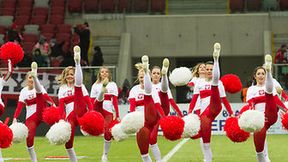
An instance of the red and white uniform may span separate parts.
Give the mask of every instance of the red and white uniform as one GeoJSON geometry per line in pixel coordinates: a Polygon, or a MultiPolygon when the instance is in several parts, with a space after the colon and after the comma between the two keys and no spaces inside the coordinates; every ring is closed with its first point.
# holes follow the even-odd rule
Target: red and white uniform
{"type": "MultiPolygon", "coordinates": [[[[34,114],[35,114],[37,110],[36,107],[37,107],[36,102],[36,92],[35,88],[29,90],[27,86],[20,91],[20,93],[18,103],[18,105],[20,104],[21,106],[17,106],[17,108],[14,115],[14,118],[18,118],[18,117],[20,114],[24,103],[26,106],[26,120],[34,114]]],[[[41,89],[43,96],[45,95],[46,97],[47,93],[43,86],[42,85],[42,89],[41,89]]]]}
{"type": "MultiPolygon", "coordinates": [[[[144,98],[145,92],[143,88],[142,90],[140,84],[136,85],[130,90],[128,100],[129,98],[130,106],[130,112],[137,111],[144,111],[144,98]]],[[[152,95],[151,93],[154,103],[158,103],[160,104],[161,102],[157,92],[156,89],[152,88],[152,95]]]]}
{"type": "MultiPolygon", "coordinates": [[[[247,91],[247,102],[252,105],[255,109],[264,112],[265,110],[266,102],[265,91],[266,93],[265,86],[259,86],[253,85],[255,86],[250,86],[247,91]]],[[[274,86],[272,94],[273,96],[277,97],[277,93],[275,87],[276,86],[274,86]]],[[[273,83],[274,85],[274,82],[273,83]]]]}
{"type": "MultiPolygon", "coordinates": [[[[201,82],[205,81],[205,78],[194,77],[190,80],[192,81],[189,81],[188,86],[194,87],[195,88],[194,86],[201,82]]],[[[194,112],[196,112],[196,114],[200,114],[201,104],[201,102],[200,95],[197,100],[195,105],[194,112]]]]}
{"type": "Polygon", "coordinates": [[[2,105],[4,108],[4,104],[1,97],[1,94],[4,86],[7,82],[2,78],[0,78],[0,107],[2,105]]]}
{"type": "MultiPolygon", "coordinates": [[[[118,104],[116,109],[115,107],[116,107],[113,103],[113,97],[115,96],[114,100],[118,98],[118,88],[115,82],[109,82],[106,87],[107,91],[104,95],[104,98],[102,108],[106,111],[112,113],[113,113],[113,107],[116,113],[118,117],[119,116],[118,109],[118,104]]],[[[91,98],[95,98],[97,99],[101,91],[102,87],[102,83],[94,83],[92,86],[90,96],[91,98]]]]}
{"type": "MultiPolygon", "coordinates": [[[[62,105],[59,104],[60,109],[64,109],[65,107],[66,119],[69,116],[74,109],[74,95],[75,91],[74,87],[76,86],[68,87],[67,84],[63,84],[65,85],[60,86],[59,90],[58,95],[59,102],[63,101],[65,105],[66,106],[62,108],[62,105]]],[[[85,86],[82,84],[81,90],[82,89],[83,96],[89,96],[88,92],[85,86]]]]}

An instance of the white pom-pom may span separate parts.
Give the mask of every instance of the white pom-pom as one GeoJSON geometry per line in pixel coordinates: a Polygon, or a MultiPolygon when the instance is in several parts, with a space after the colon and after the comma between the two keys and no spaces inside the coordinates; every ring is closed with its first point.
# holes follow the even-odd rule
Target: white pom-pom
{"type": "Polygon", "coordinates": [[[8,127],[12,130],[13,134],[13,143],[19,143],[25,141],[28,136],[28,129],[25,124],[19,122],[15,122],[17,123],[14,123],[8,127]]]}
{"type": "Polygon", "coordinates": [[[61,145],[64,144],[69,141],[69,140],[71,136],[71,125],[70,123],[63,120],[61,120],[57,123],[53,124],[47,133],[46,136],[51,144],[57,145],[61,145]]]}
{"type": "Polygon", "coordinates": [[[136,112],[127,113],[129,114],[125,115],[121,122],[121,129],[122,129],[124,133],[129,134],[133,134],[139,131],[144,125],[144,112],[142,111],[134,111],[136,112]]]}
{"type": "Polygon", "coordinates": [[[177,68],[173,70],[169,77],[170,82],[175,86],[182,86],[187,85],[187,83],[191,80],[192,76],[190,69],[186,67],[179,67],[181,68],[177,68]]]}
{"type": "Polygon", "coordinates": [[[190,114],[184,117],[183,118],[184,122],[185,122],[183,134],[183,137],[188,137],[186,138],[194,136],[199,133],[200,127],[200,120],[198,115],[194,114],[190,114]]]}
{"type": "Polygon", "coordinates": [[[121,123],[117,123],[119,124],[114,125],[111,130],[112,135],[114,139],[114,140],[119,141],[123,141],[123,140],[128,138],[128,135],[125,133],[123,131],[121,127],[121,123]]]}
{"type": "Polygon", "coordinates": [[[248,132],[256,132],[260,130],[264,127],[265,121],[265,119],[264,112],[261,112],[257,110],[247,110],[240,116],[239,120],[239,124],[240,128],[248,132]]]}

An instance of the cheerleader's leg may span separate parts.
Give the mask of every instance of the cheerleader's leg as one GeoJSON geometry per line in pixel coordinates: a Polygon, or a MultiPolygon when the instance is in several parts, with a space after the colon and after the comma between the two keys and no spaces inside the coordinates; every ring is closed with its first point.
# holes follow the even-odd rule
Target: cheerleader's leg
{"type": "Polygon", "coordinates": [[[113,113],[109,112],[105,110],[103,110],[103,116],[105,121],[104,122],[104,145],[103,150],[102,161],[107,161],[108,159],[107,155],[108,157],[109,150],[111,146],[111,142],[112,136],[110,129],[109,131],[109,126],[113,119],[113,113]]]}
{"type": "Polygon", "coordinates": [[[68,154],[70,161],[71,162],[77,162],[77,159],[76,154],[73,147],[74,139],[75,131],[75,127],[78,125],[76,116],[74,112],[75,111],[72,111],[67,118],[68,121],[71,125],[71,136],[69,140],[65,145],[66,150],[68,154]]]}

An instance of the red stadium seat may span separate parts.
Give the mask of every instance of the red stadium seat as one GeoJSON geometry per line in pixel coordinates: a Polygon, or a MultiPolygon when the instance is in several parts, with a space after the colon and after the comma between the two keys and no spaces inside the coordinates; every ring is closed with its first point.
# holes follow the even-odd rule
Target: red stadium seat
{"type": "Polygon", "coordinates": [[[55,33],[55,25],[53,24],[44,24],[40,26],[40,29],[42,33],[55,33]]]}
{"type": "Polygon", "coordinates": [[[15,17],[15,19],[14,23],[18,25],[19,26],[23,26],[29,23],[30,17],[28,16],[23,15],[19,15],[15,17]]]}
{"type": "Polygon", "coordinates": [[[48,42],[55,36],[54,33],[41,33],[41,35],[42,35],[46,38],[48,42]]]}
{"type": "Polygon", "coordinates": [[[54,25],[59,24],[63,24],[64,22],[64,16],[56,15],[51,16],[53,15],[51,15],[49,23],[52,24],[56,24],[54,25]]]}
{"type": "Polygon", "coordinates": [[[230,0],[230,6],[229,6],[232,13],[237,12],[243,12],[244,10],[244,0],[230,0]]]}
{"type": "Polygon", "coordinates": [[[247,10],[250,11],[260,11],[261,7],[261,1],[263,0],[249,0],[246,2],[247,10]]]}
{"type": "Polygon", "coordinates": [[[27,7],[22,7],[17,9],[16,10],[16,15],[20,15],[23,16],[21,15],[29,16],[30,18],[31,12],[31,8],[27,7]]]}
{"type": "Polygon", "coordinates": [[[64,7],[65,5],[65,0],[50,0],[50,4],[52,7],[56,6],[60,7],[64,7]]]}
{"type": "Polygon", "coordinates": [[[23,37],[23,41],[26,42],[33,42],[35,44],[37,41],[38,43],[39,37],[39,36],[35,34],[24,34],[23,37]]]}
{"type": "Polygon", "coordinates": [[[113,0],[100,0],[100,4],[101,12],[106,13],[113,13],[115,9],[115,5],[113,0]]]}
{"type": "Polygon", "coordinates": [[[134,0],[133,6],[134,12],[147,12],[148,10],[148,1],[146,0],[134,0]]]}
{"type": "Polygon", "coordinates": [[[82,0],[69,0],[68,3],[68,11],[71,13],[82,13],[82,0]]]}
{"type": "Polygon", "coordinates": [[[42,15],[47,17],[48,15],[49,9],[47,8],[41,7],[37,7],[39,8],[34,8],[33,11],[33,15],[42,15]]]}
{"type": "Polygon", "coordinates": [[[125,12],[130,12],[131,10],[131,6],[129,2],[129,0],[119,0],[118,7],[118,12],[122,13],[125,12]]]}
{"type": "Polygon", "coordinates": [[[1,11],[1,15],[6,16],[14,16],[15,10],[15,8],[1,8],[0,11],[1,9],[0,13],[1,11]]]}
{"type": "Polygon", "coordinates": [[[57,43],[61,43],[63,41],[70,44],[71,42],[71,34],[63,33],[58,33],[56,36],[57,43]]]}
{"type": "Polygon", "coordinates": [[[4,26],[0,26],[0,34],[6,34],[6,27],[4,26]]]}
{"type": "Polygon", "coordinates": [[[31,17],[30,24],[34,24],[41,25],[46,24],[47,16],[41,15],[35,15],[31,17]]]}
{"type": "Polygon", "coordinates": [[[52,7],[50,11],[50,15],[63,15],[64,17],[65,13],[65,8],[63,7],[52,7]]]}
{"type": "Polygon", "coordinates": [[[72,30],[72,26],[68,24],[58,24],[57,27],[57,32],[60,33],[67,33],[71,34],[72,33],[71,28],[72,30]]]}
{"type": "Polygon", "coordinates": [[[85,12],[90,13],[97,13],[99,10],[99,4],[98,0],[85,0],[84,6],[85,12]]]}
{"type": "Polygon", "coordinates": [[[35,44],[35,42],[24,42],[23,45],[23,49],[25,53],[26,54],[31,57],[32,51],[35,44]]]}
{"type": "Polygon", "coordinates": [[[16,6],[16,0],[4,0],[2,1],[0,6],[2,6],[4,8],[15,8],[16,6]]]}
{"type": "Polygon", "coordinates": [[[158,12],[165,13],[165,0],[151,0],[151,11],[154,12],[158,12]]]}

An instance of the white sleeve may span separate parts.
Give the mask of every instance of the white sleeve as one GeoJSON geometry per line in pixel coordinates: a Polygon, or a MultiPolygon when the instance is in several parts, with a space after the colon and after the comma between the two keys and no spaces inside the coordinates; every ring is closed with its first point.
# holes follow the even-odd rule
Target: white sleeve
{"type": "Polygon", "coordinates": [[[24,99],[25,93],[24,87],[20,92],[19,99],[19,101],[24,103],[25,101],[25,97],[24,99]]]}
{"type": "Polygon", "coordinates": [[[63,89],[61,85],[58,92],[58,99],[60,99],[64,97],[63,94],[63,89]]]}
{"type": "Polygon", "coordinates": [[[200,94],[200,91],[199,84],[196,84],[194,87],[193,94],[200,94]]]}
{"type": "Polygon", "coordinates": [[[41,85],[41,90],[42,94],[47,94],[47,92],[44,87],[45,86],[41,85]]]}
{"type": "Polygon", "coordinates": [[[135,93],[135,86],[130,90],[128,100],[131,99],[135,98],[134,99],[136,98],[135,93]]]}
{"type": "Polygon", "coordinates": [[[98,96],[96,85],[96,84],[95,82],[92,86],[90,96],[92,98],[97,98],[98,96]]]}
{"type": "Polygon", "coordinates": [[[168,92],[168,99],[173,99],[173,97],[170,89],[169,88],[167,94],[168,92]]]}
{"type": "Polygon", "coordinates": [[[253,86],[249,87],[247,91],[246,100],[247,102],[254,97],[253,92],[253,87],[251,87],[253,86]]]}
{"type": "Polygon", "coordinates": [[[226,97],[225,89],[223,83],[221,82],[219,82],[219,87],[218,85],[220,98],[226,97]]]}
{"type": "Polygon", "coordinates": [[[118,88],[115,82],[111,82],[111,92],[108,92],[118,97],[118,88]]]}
{"type": "Polygon", "coordinates": [[[279,82],[275,79],[273,77],[273,85],[275,88],[279,88],[283,89],[279,82]]]}
{"type": "Polygon", "coordinates": [[[158,91],[152,89],[152,96],[154,103],[161,103],[160,98],[158,94],[158,91]]]}
{"type": "Polygon", "coordinates": [[[89,96],[89,94],[84,84],[82,84],[82,90],[83,96],[89,96]]]}

